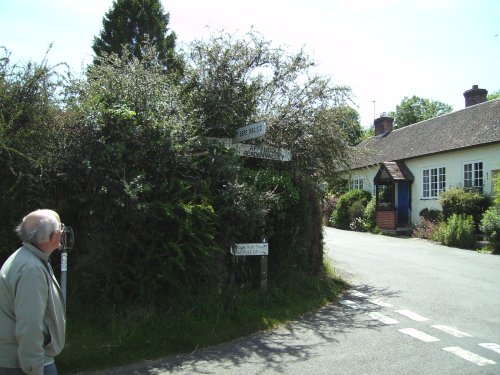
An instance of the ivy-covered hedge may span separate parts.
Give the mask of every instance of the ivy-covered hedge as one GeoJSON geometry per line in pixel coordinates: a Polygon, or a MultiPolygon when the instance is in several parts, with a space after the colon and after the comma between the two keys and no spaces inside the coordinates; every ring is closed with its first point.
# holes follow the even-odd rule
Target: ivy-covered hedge
{"type": "MultiPolygon", "coordinates": [[[[89,67],[82,78],[61,77],[44,62],[23,67],[11,65],[7,56],[0,60],[0,201],[0,261],[4,260],[18,245],[13,229],[23,215],[37,208],[52,208],[60,213],[63,221],[75,230],[75,247],[69,254],[68,299],[73,303],[129,305],[135,303],[160,305],[201,285],[220,288],[234,280],[235,264],[229,252],[230,245],[242,242],[259,242],[264,234],[270,242],[269,270],[292,265],[309,273],[319,273],[322,266],[322,228],[317,181],[303,171],[317,168],[318,158],[293,158],[296,164],[246,159],[236,155],[231,148],[207,145],[204,135],[222,136],[250,120],[250,115],[256,113],[256,96],[261,93],[258,79],[250,85],[243,80],[251,74],[234,75],[206,76],[207,82],[187,79],[179,84],[166,77],[154,51],[145,48],[142,61],[126,56],[104,56],[99,64],[89,67]],[[204,100],[216,97],[218,89],[223,91],[227,102],[206,104],[204,100]],[[222,79],[236,84],[222,87],[218,85],[222,79]],[[243,89],[248,102],[242,103],[239,94],[243,89]],[[208,127],[212,120],[218,121],[214,129],[208,127]]],[[[307,156],[319,148],[312,140],[326,138],[315,135],[294,138],[293,146],[307,156]]],[[[336,91],[324,86],[309,92],[322,94],[318,102],[331,100],[336,91]]],[[[289,81],[272,81],[273,87],[286,87],[297,75],[278,76],[289,81]]],[[[290,69],[306,69],[308,60],[296,59],[290,69]]],[[[331,155],[342,156],[342,145],[334,147],[331,155]]],[[[299,115],[307,115],[316,111],[310,108],[299,115]]],[[[51,262],[58,268],[57,253],[51,262]]],[[[322,132],[321,123],[311,128],[322,132]]],[[[239,50],[233,51],[236,59],[242,55],[239,50]]],[[[289,95],[296,95],[292,83],[289,95]]],[[[311,85],[325,83],[313,79],[311,85]]],[[[280,112],[269,112],[283,119],[280,112]]],[[[240,63],[234,69],[248,66],[240,63]]],[[[281,134],[274,129],[275,139],[281,134]]]]}

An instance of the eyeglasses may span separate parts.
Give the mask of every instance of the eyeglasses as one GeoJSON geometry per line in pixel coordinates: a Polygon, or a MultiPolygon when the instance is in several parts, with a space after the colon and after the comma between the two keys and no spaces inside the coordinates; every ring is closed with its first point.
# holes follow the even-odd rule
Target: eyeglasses
{"type": "Polygon", "coordinates": [[[65,225],[64,223],[60,223],[58,229],[61,233],[63,233],[65,229],[65,225]]]}

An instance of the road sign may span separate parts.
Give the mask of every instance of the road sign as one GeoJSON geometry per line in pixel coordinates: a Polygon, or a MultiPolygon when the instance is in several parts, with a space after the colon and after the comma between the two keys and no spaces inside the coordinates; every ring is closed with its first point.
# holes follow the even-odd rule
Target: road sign
{"type": "Polygon", "coordinates": [[[244,243],[240,244],[236,244],[230,248],[231,254],[238,256],[264,255],[268,255],[268,243],[244,243]]]}
{"type": "Polygon", "coordinates": [[[290,150],[261,145],[236,144],[236,153],[241,156],[251,157],[258,158],[275,160],[286,161],[290,161],[292,157],[290,150]]]}
{"type": "Polygon", "coordinates": [[[210,145],[221,145],[227,147],[232,147],[232,139],[230,138],[225,138],[209,137],[205,137],[205,139],[209,144],[210,145]]]}
{"type": "Polygon", "coordinates": [[[248,125],[237,129],[235,139],[238,143],[246,140],[257,138],[262,136],[266,133],[267,126],[265,120],[257,123],[248,125]]]}

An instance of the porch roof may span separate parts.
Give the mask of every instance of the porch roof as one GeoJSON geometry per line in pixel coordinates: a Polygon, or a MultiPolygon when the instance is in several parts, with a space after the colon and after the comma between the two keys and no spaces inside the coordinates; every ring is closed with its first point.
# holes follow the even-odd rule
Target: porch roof
{"type": "Polygon", "coordinates": [[[376,183],[404,181],[413,182],[415,178],[404,162],[400,161],[390,161],[381,163],[379,170],[374,178],[374,182],[376,183]]]}

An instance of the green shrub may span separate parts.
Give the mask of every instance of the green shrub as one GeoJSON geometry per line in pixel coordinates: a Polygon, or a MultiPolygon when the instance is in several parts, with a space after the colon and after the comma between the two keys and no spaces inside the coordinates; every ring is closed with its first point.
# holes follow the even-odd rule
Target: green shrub
{"type": "Polygon", "coordinates": [[[486,211],[482,218],[480,228],[482,232],[483,232],[494,247],[495,251],[500,250],[500,211],[499,207],[492,207],[486,211]]]}
{"type": "Polygon", "coordinates": [[[426,221],[439,222],[443,220],[443,215],[441,210],[425,208],[420,211],[419,216],[425,219],[426,221]]]}
{"type": "Polygon", "coordinates": [[[350,222],[349,229],[352,231],[356,231],[361,232],[365,231],[365,228],[363,224],[363,219],[360,217],[355,217],[351,223],[350,222]]]}
{"type": "Polygon", "coordinates": [[[365,208],[367,203],[366,202],[362,200],[357,200],[359,201],[354,201],[350,207],[348,209],[348,213],[350,221],[350,225],[351,230],[361,231],[364,230],[362,220],[364,213],[365,208]],[[352,224],[354,221],[358,221],[360,225],[356,225],[357,229],[352,229],[352,224]]]}
{"type": "Polygon", "coordinates": [[[412,236],[417,238],[428,239],[434,239],[436,235],[437,229],[438,231],[439,225],[438,221],[429,220],[422,216],[420,218],[420,222],[414,226],[412,236]]]}
{"type": "Polygon", "coordinates": [[[336,207],[337,202],[339,197],[335,194],[328,194],[323,198],[322,205],[322,212],[323,224],[328,226],[332,226],[332,215],[336,207]]]}
{"type": "Polygon", "coordinates": [[[362,217],[362,210],[359,214],[359,209],[349,209],[355,205],[355,202],[361,202],[362,207],[366,207],[368,202],[371,198],[371,193],[363,190],[356,189],[348,192],[342,195],[337,202],[337,206],[332,216],[332,220],[334,227],[347,230],[350,229],[350,225],[356,217],[362,217]],[[350,216],[352,215],[360,215],[358,216],[350,216]]]}
{"type": "Polygon", "coordinates": [[[471,215],[477,228],[478,228],[482,216],[490,204],[490,198],[482,195],[476,192],[466,190],[458,188],[454,188],[440,194],[440,202],[442,207],[443,219],[448,220],[453,214],[462,215],[471,215]]]}
{"type": "Polygon", "coordinates": [[[499,173],[495,176],[494,181],[494,204],[498,206],[500,206],[500,173],[499,173]]]}
{"type": "Polygon", "coordinates": [[[366,206],[363,213],[363,225],[365,230],[371,232],[377,231],[376,230],[376,200],[373,196],[366,206]]]}
{"type": "Polygon", "coordinates": [[[475,243],[474,236],[474,223],[472,215],[460,215],[454,214],[444,223],[440,224],[436,234],[436,240],[447,246],[457,247],[461,248],[472,249],[475,243]]]}

